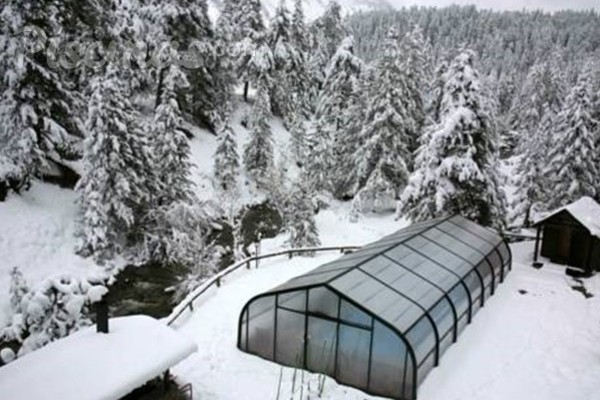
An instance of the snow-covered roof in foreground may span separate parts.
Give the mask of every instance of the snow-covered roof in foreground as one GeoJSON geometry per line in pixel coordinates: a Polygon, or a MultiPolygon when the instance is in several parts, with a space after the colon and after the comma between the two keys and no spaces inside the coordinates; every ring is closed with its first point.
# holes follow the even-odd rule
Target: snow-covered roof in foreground
{"type": "Polygon", "coordinates": [[[0,391],[2,399],[108,400],[120,398],[168,369],[184,359],[197,350],[196,345],[184,336],[155,319],[145,316],[132,316],[110,319],[110,333],[106,334],[96,333],[95,327],[89,327],[16,360],[4,367],[0,368],[0,391]]]}
{"type": "Polygon", "coordinates": [[[586,196],[572,203],[551,212],[539,219],[536,223],[537,224],[563,211],[567,211],[577,220],[590,231],[593,236],[600,238],[600,205],[591,198],[586,196]]]}

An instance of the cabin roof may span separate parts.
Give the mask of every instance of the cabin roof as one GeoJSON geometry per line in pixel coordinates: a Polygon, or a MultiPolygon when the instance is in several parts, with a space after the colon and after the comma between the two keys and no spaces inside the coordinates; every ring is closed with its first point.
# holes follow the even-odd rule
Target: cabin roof
{"type": "Polygon", "coordinates": [[[552,211],[536,221],[534,225],[538,225],[544,222],[562,212],[565,211],[567,212],[587,229],[588,229],[592,236],[600,238],[600,205],[591,198],[586,196],[572,203],[552,211]]]}
{"type": "Polygon", "coordinates": [[[40,399],[85,400],[116,399],[124,396],[158,376],[196,351],[196,345],[186,337],[157,320],[146,316],[131,316],[110,319],[110,333],[97,333],[94,326],[86,328],[17,359],[0,369],[0,391],[2,399],[40,399]]]}

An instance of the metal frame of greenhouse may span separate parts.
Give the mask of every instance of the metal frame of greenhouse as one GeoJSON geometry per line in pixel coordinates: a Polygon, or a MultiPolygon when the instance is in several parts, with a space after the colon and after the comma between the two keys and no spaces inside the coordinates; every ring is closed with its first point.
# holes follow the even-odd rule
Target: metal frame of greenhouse
{"type": "Polygon", "coordinates": [[[417,388],[433,367],[438,365],[440,358],[497,288],[511,268],[512,256],[507,242],[495,232],[459,216],[454,216],[415,224],[295,278],[272,290],[254,297],[244,307],[239,318],[238,349],[287,366],[300,368],[330,376],[340,383],[352,386],[371,394],[399,399],[416,399],[417,388]]]}

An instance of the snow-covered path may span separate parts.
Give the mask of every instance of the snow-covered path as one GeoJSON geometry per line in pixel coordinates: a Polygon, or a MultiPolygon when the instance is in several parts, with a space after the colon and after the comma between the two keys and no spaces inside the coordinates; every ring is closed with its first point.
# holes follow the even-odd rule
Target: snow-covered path
{"type": "MultiPolygon", "coordinates": [[[[598,386],[600,375],[600,276],[585,281],[586,288],[596,296],[588,299],[570,287],[576,283],[564,274],[564,268],[550,264],[538,271],[529,266],[532,243],[512,245],[515,258],[514,270],[453,346],[447,352],[420,388],[418,400],[528,400],[533,398],[543,400],[600,400],[598,386]]],[[[240,399],[257,400],[276,399],[280,374],[282,381],[281,398],[291,399],[292,370],[241,352],[236,347],[238,313],[250,297],[334,258],[338,254],[328,254],[313,258],[276,259],[263,263],[258,270],[245,271],[199,303],[193,315],[178,329],[198,343],[199,352],[177,366],[174,371],[182,381],[193,383],[196,398],[229,400],[240,399]]],[[[359,391],[339,385],[327,378],[323,395],[324,399],[360,399],[373,398],[359,391]]],[[[303,378],[316,387],[317,378],[307,376],[303,378]]],[[[391,226],[379,227],[381,234],[391,226]]]]}

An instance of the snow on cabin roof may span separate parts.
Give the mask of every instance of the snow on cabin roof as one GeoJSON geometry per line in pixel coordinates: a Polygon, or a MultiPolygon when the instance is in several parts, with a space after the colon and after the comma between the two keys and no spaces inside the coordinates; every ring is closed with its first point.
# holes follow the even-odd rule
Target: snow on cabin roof
{"type": "Polygon", "coordinates": [[[586,196],[572,203],[550,212],[535,222],[536,225],[561,212],[566,211],[568,212],[585,227],[589,230],[592,235],[600,238],[600,205],[591,198],[586,196]]]}
{"type": "Polygon", "coordinates": [[[130,316],[110,319],[110,334],[96,333],[96,327],[86,328],[13,361],[0,369],[0,397],[4,399],[106,400],[119,398],[129,393],[181,361],[197,350],[196,344],[157,320],[146,316],[130,316]]]}

